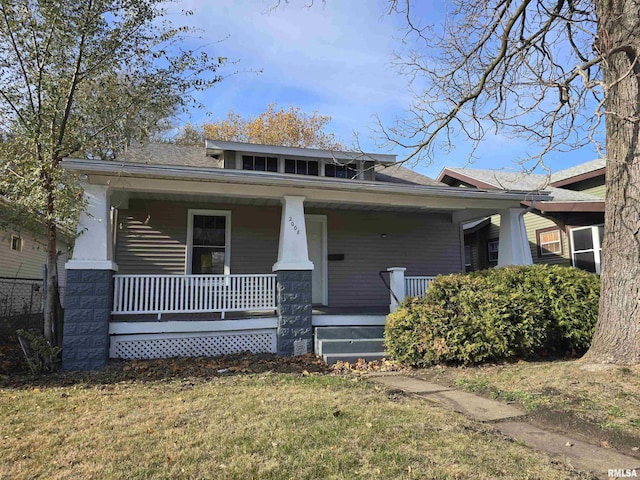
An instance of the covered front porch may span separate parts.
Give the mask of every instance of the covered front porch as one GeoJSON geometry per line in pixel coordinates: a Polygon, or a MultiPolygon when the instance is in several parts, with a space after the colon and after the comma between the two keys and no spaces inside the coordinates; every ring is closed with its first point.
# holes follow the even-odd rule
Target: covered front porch
{"type": "MultiPolygon", "coordinates": [[[[246,171],[241,179],[236,172],[195,172],[191,169],[177,169],[187,177],[137,176],[142,166],[113,169],[113,165],[91,163],[91,169],[79,159],[73,167],[89,174],[84,187],[89,209],[81,216],[79,228],[84,232],[78,239],[72,260],[67,265],[70,274],[65,348],[68,368],[95,368],[103,365],[107,357],[145,357],[224,354],[234,351],[274,351],[284,356],[313,352],[314,328],[334,325],[351,326],[384,325],[384,318],[406,296],[421,295],[434,275],[464,271],[460,223],[472,218],[500,212],[505,217],[500,250],[504,264],[527,262],[517,240],[523,227],[519,203],[523,196],[510,193],[465,192],[452,188],[411,187],[322,179],[281,179],[279,184],[265,184],[266,176],[246,171]],[[78,347],[92,357],[87,361],[77,355],[78,347]]],[[[144,166],[146,176],[154,166],[144,166]]]]}

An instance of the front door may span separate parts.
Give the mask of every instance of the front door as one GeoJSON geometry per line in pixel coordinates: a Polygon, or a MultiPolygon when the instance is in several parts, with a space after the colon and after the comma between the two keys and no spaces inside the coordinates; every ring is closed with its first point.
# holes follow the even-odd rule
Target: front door
{"type": "Polygon", "coordinates": [[[326,216],[320,215],[305,215],[309,259],[314,265],[314,269],[312,273],[312,303],[325,305],[328,303],[327,296],[327,266],[326,262],[327,258],[326,235],[326,216]]]}

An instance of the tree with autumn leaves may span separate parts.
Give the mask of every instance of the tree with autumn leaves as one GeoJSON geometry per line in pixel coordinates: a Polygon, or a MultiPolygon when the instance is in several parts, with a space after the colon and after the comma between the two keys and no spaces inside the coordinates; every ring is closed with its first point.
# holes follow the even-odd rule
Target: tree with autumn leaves
{"type": "Polygon", "coordinates": [[[183,127],[174,139],[177,144],[186,145],[201,145],[205,139],[294,147],[313,148],[329,150],[345,150],[344,145],[339,142],[332,133],[325,132],[327,125],[331,121],[331,117],[314,112],[310,114],[303,112],[300,107],[290,106],[286,109],[273,103],[269,105],[264,112],[254,117],[243,117],[238,113],[230,111],[225,118],[214,122],[207,122],[198,127],[188,124],[183,127]]]}
{"type": "Polygon", "coordinates": [[[210,87],[222,79],[217,72],[226,59],[190,45],[195,32],[187,26],[174,25],[170,20],[170,2],[155,0],[80,0],[76,1],[0,0],[0,170],[0,193],[18,214],[1,219],[21,226],[25,219],[36,218],[45,229],[48,273],[46,280],[48,294],[44,309],[44,335],[50,343],[60,345],[62,337],[62,321],[58,307],[56,266],[59,226],[72,228],[83,205],[78,179],[61,168],[62,158],[75,155],[109,159],[132,141],[141,141],[166,128],[168,118],[194,102],[193,93],[210,87]]]}

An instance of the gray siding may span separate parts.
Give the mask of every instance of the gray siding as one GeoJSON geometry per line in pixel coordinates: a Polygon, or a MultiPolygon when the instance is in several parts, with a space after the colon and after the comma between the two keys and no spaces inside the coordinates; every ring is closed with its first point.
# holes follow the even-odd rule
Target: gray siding
{"type": "Polygon", "coordinates": [[[116,249],[116,260],[121,274],[185,274],[187,217],[189,209],[227,210],[231,212],[231,273],[271,273],[271,269],[277,258],[278,240],[280,221],[280,207],[254,207],[218,204],[188,203],[174,203],[146,200],[130,200],[129,209],[120,211],[116,249]]]}
{"type": "Polygon", "coordinates": [[[329,303],[330,307],[369,306],[381,306],[389,304],[389,294],[378,273],[390,267],[407,267],[406,275],[436,275],[442,273],[458,272],[463,271],[459,227],[451,223],[449,215],[403,213],[313,210],[306,213],[327,215],[328,225],[328,254],[344,254],[344,261],[328,261],[329,303]],[[385,239],[380,236],[386,234],[385,239]]]}
{"type": "MultiPolygon", "coordinates": [[[[329,307],[385,306],[389,303],[388,291],[377,273],[393,266],[407,267],[406,275],[430,275],[463,271],[459,230],[458,226],[451,223],[450,215],[350,211],[342,210],[308,209],[305,213],[326,215],[328,227],[328,254],[344,254],[344,261],[328,261],[329,307]]],[[[185,274],[187,211],[191,208],[231,211],[231,273],[270,273],[277,257],[281,212],[281,207],[257,207],[219,204],[202,204],[174,203],[146,200],[130,200],[129,209],[120,211],[116,251],[116,261],[120,273],[159,274],[185,274]]]]}

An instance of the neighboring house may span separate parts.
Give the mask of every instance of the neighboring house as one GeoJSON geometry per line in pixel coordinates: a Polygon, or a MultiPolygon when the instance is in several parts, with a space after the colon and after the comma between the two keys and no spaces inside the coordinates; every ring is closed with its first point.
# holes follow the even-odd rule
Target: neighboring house
{"type": "MultiPolygon", "coordinates": [[[[33,312],[42,310],[42,284],[44,269],[47,262],[46,237],[44,227],[39,221],[25,222],[29,225],[18,228],[5,221],[12,216],[12,203],[5,198],[0,197],[0,267],[0,316],[20,313],[26,310],[33,312]]],[[[57,264],[59,279],[59,283],[62,293],[66,280],[66,271],[64,266],[68,259],[71,237],[61,232],[58,247],[59,256],[57,264]]]]}
{"type": "MultiPolygon", "coordinates": [[[[537,202],[523,201],[522,205],[532,208],[524,216],[527,235],[534,263],[570,265],[600,274],[600,254],[603,236],[605,184],[605,159],[598,159],[564,170],[553,173],[550,177],[546,175],[463,168],[444,168],[438,177],[440,181],[452,186],[471,188],[517,190],[546,190],[554,198],[550,201],[537,202]]],[[[500,221],[499,216],[489,216],[464,225],[465,245],[465,264],[467,271],[483,269],[497,265],[500,221]]]]}
{"type": "Polygon", "coordinates": [[[63,367],[71,370],[104,367],[108,356],[120,358],[148,358],[193,355],[214,355],[247,350],[292,355],[315,351],[330,360],[365,356],[364,352],[382,353],[382,330],[387,313],[407,294],[420,294],[434,275],[464,271],[462,224],[482,216],[501,214],[501,264],[532,263],[523,241],[522,200],[549,200],[546,194],[453,188],[396,165],[394,155],[341,152],[206,140],[206,148],[157,144],[131,149],[118,160],[64,159],[63,168],[83,176],[88,209],[80,218],[73,258],[67,263],[68,282],[65,317],[63,367]],[[335,339],[347,334],[347,342],[335,339]]]}

